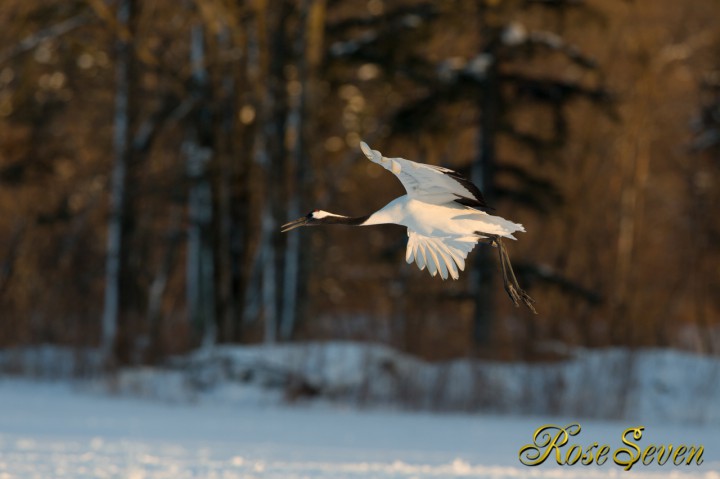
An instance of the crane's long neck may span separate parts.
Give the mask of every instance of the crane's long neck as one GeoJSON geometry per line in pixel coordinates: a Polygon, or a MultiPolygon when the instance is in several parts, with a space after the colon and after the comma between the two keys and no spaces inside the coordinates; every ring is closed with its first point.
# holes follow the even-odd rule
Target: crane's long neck
{"type": "Polygon", "coordinates": [[[337,224],[357,226],[364,225],[371,216],[372,215],[368,215],[356,217],[349,217],[340,215],[332,214],[327,214],[327,216],[323,217],[320,221],[321,224],[337,224]]]}
{"type": "Polygon", "coordinates": [[[398,223],[396,216],[398,216],[396,201],[387,205],[374,213],[363,216],[355,217],[350,217],[322,211],[318,212],[321,217],[315,217],[321,224],[340,224],[360,226],[364,226],[394,223],[398,223]]]}

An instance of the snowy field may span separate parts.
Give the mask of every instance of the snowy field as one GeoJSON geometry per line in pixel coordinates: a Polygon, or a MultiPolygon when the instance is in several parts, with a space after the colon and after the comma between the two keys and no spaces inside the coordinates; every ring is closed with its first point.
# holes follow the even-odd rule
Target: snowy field
{"type": "MultiPolygon", "coordinates": [[[[720,478],[720,428],[645,422],[645,442],[701,444],[705,446],[704,463],[699,466],[635,466],[629,473],[609,462],[602,466],[559,466],[548,463],[532,468],[518,462],[518,450],[529,441],[535,429],[545,423],[568,424],[570,419],[348,410],[330,406],[274,406],[221,404],[200,400],[194,404],[143,400],[83,392],[64,383],[45,383],[0,378],[0,478],[237,478],[480,478],[588,478],[611,477],[634,478],[720,478]]],[[[582,445],[596,441],[619,448],[621,431],[636,424],[626,421],[580,421],[583,428],[578,440],[582,445]]]]}

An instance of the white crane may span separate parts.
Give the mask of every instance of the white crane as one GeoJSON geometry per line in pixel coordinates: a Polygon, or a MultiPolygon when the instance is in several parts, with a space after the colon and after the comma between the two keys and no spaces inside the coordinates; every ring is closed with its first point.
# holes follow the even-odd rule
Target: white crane
{"type": "Polygon", "coordinates": [[[505,289],[516,306],[522,301],[531,311],[536,312],[533,306],[534,300],[519,286],[501,238],[515,239],[512,233],[525,231],[523,226],[477,208],[488,208],[479,189],[471,182],[456,172],[446,168],[418,163],[401,158],[387,158],[361,141],[361,149],[369,159],[395,174],[406,189],[407,194],[397,198],[375,213],[360,217],[348,217],[316,209],[307,215],[284,225],[281,231],[286,232],[299,227],[326,224],[337,224],[365,226],[391,223],[406,226],[408,237],[406,260],[409,264],[415,261],[421,270],[427,268],[433,278],[438,272],[443,279],[450,277],[458,280],[460,271],[464,270],[466,257],[479,241],[497,247],[505,289]]]}

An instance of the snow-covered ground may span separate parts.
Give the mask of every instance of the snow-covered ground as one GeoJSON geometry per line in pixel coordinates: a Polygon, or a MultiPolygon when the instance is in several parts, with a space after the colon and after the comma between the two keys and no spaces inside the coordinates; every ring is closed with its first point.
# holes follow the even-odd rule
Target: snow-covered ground
{"type": "Polygon", "coordinates": [[[0,378],[0,478],[188,478],[381,478],[516,478],[520,477],[575,478],[619,477],[626,478],[720,478],[720,427],[631,421],[579,421],[583,428],[578,440],[580,444],[603,443],[619,448],[621,432],[631,426],[645,425],[645,435],[640,443],[702,444],[705,449],[703,465],[650,467],[637,465],[628,473],[610,462],[600,466],[559,466],[548,463],[533,468],[522,465],[518,459],[519,448],[530,442],[535,428],[548,423],[567,425],[572,419],[466,414],[437,414],[345,409],[327,405],[289,406],[209,401],[200,397],[194,404],[129,398],[94,393],[63,383],[33,382],[0,378]]]}
{"type": "Polygon", "coordinates": [[[598,419],[620,419],[720,425],[720,358],[672,350],[630,350],[618,348],[601,350],[576,350],[568,360],[550,363],[518,363],[467,359],[430,363],[381,345],[349,342],[283,344],[271,346],[220,346],[177,359],[164,369],[132,369],[121,371],[107,387],[125,393],[159,399],[206,398],[232,403],[277,401],[283,397],[318,400],[356,407],[395,407],[416,410],[547,416],[562,415],[598,419]],[[247,395],[257,390],[261,396],[247,395]]]}
{"type": "Polygon", "coordinates": [[[567,360],[544,363],[501,362],[467,358],[441,362],[428,362],[379,344],[334,341],[250,346],[225,345],[197,351],[186,356],[171,359],[164,367],[123,369],[109,379],[100,374],[102,361],[96,350],[79,351],[51,346],[0,350],[0,372],[10,372],[28,377],[52,379],[76,377],[101,376],[94,384],[96,390],[175,402],[205,399],[232,405],[277,404],[284,399],[322,401],[341,406],[398,408],[414,410],[546,416],[562,415],[586,418],[720,425],[720,357],[665,349],[630,350],[621,348],[564,350],[567,360]]]}

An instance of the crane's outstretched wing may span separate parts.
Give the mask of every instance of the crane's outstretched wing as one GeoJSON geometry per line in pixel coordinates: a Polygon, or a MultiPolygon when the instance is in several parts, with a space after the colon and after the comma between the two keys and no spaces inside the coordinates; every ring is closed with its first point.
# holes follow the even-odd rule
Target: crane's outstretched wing
{"type": "Polygon", "coordinates": [[[465,259],[469,253],[474,248],[478,238],[473,236],[459,237],[452,236],[444,237],[434,237],[422,235],[408,228],[408,241],[406,253],[406,260],[409,265],[415,260],[421,271],[427,266],[429,272],[433,277],[439,272],[442,279],[447,279],[448,275],[454,279],[459,279],[459,270],[463,271],[465,267],[465,259]]]}
{"type": "Polygon", "coordinates": [[[418,163],[401,158],[385,158],[378,150],[373,150],[365,143],[361,141],[361,148],[364,154],[372,161],[382,166],[396,175],[404,186],[409,197],[432,204],[443,204],[454,202],[467,206],[478,208],[487,208],[484,198],[478,188],[470,181],[455,171],[442,167],[418,163]]]}

